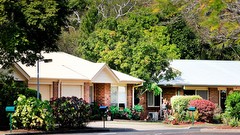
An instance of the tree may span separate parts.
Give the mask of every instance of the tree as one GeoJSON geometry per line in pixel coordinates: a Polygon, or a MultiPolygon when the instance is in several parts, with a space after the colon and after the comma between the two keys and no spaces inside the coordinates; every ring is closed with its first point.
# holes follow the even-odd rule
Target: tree
{"type": "Polygon", "coordinates": [[[5,122],[6,123],[9,123],[5,109],[6,106],[9,106],[14,105],[14,101],[17,100],[18,95],[21,94],[25,95],[27,97],[36,97],[38,91],[27,88],[26,84],[22,83],[24,82],[19,82],[15,81],[13,77],[9,74],[11,74],[11,72],[6,72],[6,71],[0,73],[0,110],[0,127],[6,126],[5,122]]]}
{"type": "Polygon", "coordinates": [[[226,1],[218,0],[204,1],[206,0],[193,1],[189,0],[185,1],[181,0],[172,0],[173,4],[176,5],[181,12],[188,25],[199,35],[204,42],[210,44],[210,49],[209,53],[211,53],[209,59],[239,59],[239,46],[240,40],[239,35],[240,37],[240,32],[239,27],[240,29],[239,20],[240,19],[239,12],[239,8],[240,2],[237,0],[226,1]],[[220,55],[224,52],[227,52],[228,55],[220,55]]]}
{"type": "Polygon", "coordinates": [[[79,38],[84,39],[91,33],[95,30],[95,26],[100,22],[107,18],[114,18],[116,19],[121,18],[125,16],[139,7],[147,6],[151,4],[152,0],[100,0],[90,1],[84,0],[80,1],[76,0],[70,0],[70,5],[72,12],[73,13],[68,16],[68,21],[65,26],[62,30],[62,34],[60,39],[59,39],[57,43],[60,50],[74,55],[78,55],[77,48],[78,50],[78,42],[76,42],[79,38]]]}
{"type": "Polygon", "coordinates": [[[68,5],[68,1],[64,0],[37,0],[33,1],[25,0],[17,1],[19,0],[0,0],[0,54],[0,64],[3,65],[12,64],[13,62],[20,61],[27,64],[34,65],[37,59],[41,58],[40,51],[53,51],[57,49],[56,42],[61,31],[61,26],[63,26],[67,16],[70,12],[68,5]]]}
{"type": "Polygon", "coordinates": [[[151,10],[147,9],[142,9],[129,13],[126,18],[116,20],[115,18],[110,18],[106,19],[97,25],[95,30],[90,34],[87,39],[81,40],[79,52],[82,57],[92,61],[99,62],[105,62],[112,68],[119,71],[130,74],[136,77],[142,78],[146,81],[145,86],[141,93],[144,93],[146,89],[151,90],[155,90],[152,84],[157,83],[163,77],[167,79],[171,78],[176,75],[170,67],[169,69],[169,60],[175,58],[179,58],[178,51],[175,44],[170,44],[170,40],[169,35],[165,26],[158,26],[159,21],[157,15],[151,13],[151,10]],[[165,72],[164,76],[162,76],[161,72],[165,72]]]}

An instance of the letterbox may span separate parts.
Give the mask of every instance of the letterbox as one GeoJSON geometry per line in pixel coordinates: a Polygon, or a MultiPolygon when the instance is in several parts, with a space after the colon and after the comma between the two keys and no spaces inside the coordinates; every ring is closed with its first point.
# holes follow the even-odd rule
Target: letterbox
{"type": "Polygon", "coordinates": [[[106,106],[101,106],[99,107],[100,111],[105,112],[107,111],[108,107],[106,106]]]}
{"type": "Polygon", "coordinates": [[[190,111],[195,111],[196,109],[196,107],[192,106],[191,106],[187,109],[190,111]]]}
{"type": "Polygon", "coordinates": [[[15,106],[6,106],[5,111],[9,113],[11,113],[15,112],[15,106]]]}

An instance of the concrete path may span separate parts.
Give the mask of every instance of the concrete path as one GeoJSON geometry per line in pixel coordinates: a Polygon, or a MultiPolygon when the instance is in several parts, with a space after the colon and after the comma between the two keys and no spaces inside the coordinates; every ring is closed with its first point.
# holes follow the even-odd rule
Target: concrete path
{"type": "MultiPolygon", "coordinates": [[[[187,129],[190,127],[187,125],[170,125],[163,124],[159,122],[143,122],[127,120],[115,120],[113,121],[105,121],[105,128],[121,129],[138,130],[138,131],[145,130],[150,130],[171,129],[176,129],[183,128],[187,129]]],[[[96,121],[94,122],[90,122],[87,127],[96,128],[103,128],[104,126],[104,122],[102,121],[96,121]]]]}

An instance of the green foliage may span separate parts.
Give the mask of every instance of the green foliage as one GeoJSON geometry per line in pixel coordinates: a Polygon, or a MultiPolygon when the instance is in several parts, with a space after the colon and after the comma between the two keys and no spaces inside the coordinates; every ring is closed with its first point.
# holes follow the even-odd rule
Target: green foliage
{"type": "Polygon", "coordinates": [[[228,95],[226,100],[225,103],[226,108],[224,113],[222,115],[222,119],[223,123],[224,123],[233,127],[239,125],[239,121],[240,115],[239,116],[240,106],[240,93],[238,92],[234,92],[228,95]]]}
{"type": "Polygon", "coordinates": [[[231,116],[227,113],[226,112],[221,114],[221,119],[224,124],[229,125],[230,119],[231,121],[231,116]]]}
{"type": "Polygon", "coordinates": [[[139,105],[135,105],[133,109],[134,111],[139,112],[143,112],[144,111],[144,107],[143,109],[142,105],[137,104],[139,105]]]}
{"type": "Polygon", "coordinates": [[[213,117],[213,123],[219,124],[223,122],[222,121],[221,118],[222,120],[221,114],[214,114],[213,117]]]}
{"type": "Polygon", "coordinates": [[[188,109],[189,102],[193,100],[202,99],[199,95],[195,95],[191,96],[175,96],[171,97],[170,101],[171,103],[172,108],[174,112],[179,112],[179,113],[183,112],[183,111],[188,109]]]}
{"type": "Polygon", "coordinates": [[[214,113],[214,111],[216,108],[215,104],[212,102],[208,100],[201,99],[199,100],[193,100],[189,102],[189,106],[193,106],[196,107],[197,111],[198,109],[199,115],[199,119],[198,119],[199,121],[208,122],[212,122],[214,113]]]}
{"type": "MultiPolygon", "coordinates": [[[[181,13],[184,18],[188,24],[196,34],[200,36],[202,41],[203,42],[211,45],[209,51],[206,52],[211,54],[216,55],[213,59],[221,58],[222,59],[239,59],[239,54],[238,56],[239,48],[234,46],[239,46],[239,23],[238,19],[239,14],[238,13],[239,5],[238,1],[233,0],[227,1],[217,0],[205,1],[207,0],[194,1],[188,0],[186,1],[180,0],[176,1],[173,1],[174,4],[181,13]],[[223,51],[227,51],[229,55],[221,55],[223,51]]],[[[209,54],[210,59],[212,56],[209,54]]]]}
{"type": "Polygon", "coordinates": [[[59,124],[59,128],[77,128],[86,126],[86,124],[89,120],[90,116],[89,117],[90,111],[90,106],[86,101],[81,98],[79,99],[76,97],[62,97],[53,101],[52,105],[54,113],[54,117],[56,121],[56,124],[59,124]]]}
{"type": "Polygon", "coordinates": [[[225,108],[225,113],[229,115],[231,118],[235,118],[240,119],[240,113],[239,115],[240,109],[240,93],[238,92],[234,92],[228,95],[226,100],[225,102],[226,110],[225,108]]]}
{"type": "Polygon", "coordinates": [[[217,106],[215,110],[214,109],[213,122],[214,123],[218,124],[223,123],[222,120],[222,110],[220,106],[217,106]]]}
{"type": "Polygon", "coordinates": [[[230,119],[229,124],[230,126],[234,127],[238,127],[240,123],[238,119],[239,118],[232,117],[234,118],[230,119]]]}
{"type": "Polygon", "coordinates": [[[23,95],[19,95],[19,97],[15,103],[16,107],[16,112],[12,115],[13,123],[14,128],[37,129],[50,130],[54,129],[54,124],[53,112],[49,102],[47,101],[42,101],[34,97],[27,98],[23,95]]]}
{"type": "Polygon", "coordinates": [[[117,114],[119,113],[119,107],[115,106],[110,106],[109,112],[110,111],[113,117],[117,114]]]}
{"type": "Polygon", "coordinates": [[[0,112],[0,126],[5,126],[6,124],[4,123],[9,123],[9,119],[8,119],[5,111],[5,107],[8,105],[14,105],[14,101],[17,100],[19,94],[25,95],[27,97],[36,97],[37,93],[37,91],[35,90],[28,89],[25,83],[23,82],[18,82],[13,80],[15,79],[11,76],[7,75],[1,73],[0,76],[0,112]]]}
{"type": "Polygon", "coordinates": [[[143,112],[143,107],[140,105],[135,105],[132,109],[126,108],[122,109],[124,110],[119,110],[119,107],[115,106],[110,106],[109,112],[110,112],[112,118],[115,119],[115,118],[122,119],[127,119],[140,120],[141,113],[143,112]]]}
{"type": "Polygon", "coordinates": [[[61,31],[61,26],[63,26],[66,17],[69,13],[68,1],[64,0],[36,0],[32,1],[26,0],[17,1],[13,0],[1,0],[0,3],[0,49],[1,47],[0,56],[0,65],[6,65],[11,64],[16,61],[20,61],[29,64],[34,65],[37,59],[42,58],[38,53],[43,50],[47,51],[51,51],[56,50],[57,47],[55,43],[61,31]]]}
{"type": "Polygon", "coordinates": [[[169,68],[169,60],[175,58],[179,58],[178,50],[175,44],[171,44],[170,41],[169,35],[165,26],[158,26],[159,21],[157,15],[152,13],[149,9],[143,9],[143,11],[132,12],[127,15],[127,18],[117,20],[110,18],[98,24],[94,31],[85,39],[80,42],[79,54],[84,58],[92,61],[99,62],[106,62],[111,68],[140,78],[145,80],[146,82],[145,88],[147,88],[147,84],[153,83],[157,83],[159,79],[163,77],[169,79],[176,75],[173,70],[169,68]],[[165,76],[161,76],[160,72],[166,72],[165,76]]]}
{"type": "Polygon", "coordinates": [[[189,121],[190,117],[189,119],[190,116],[188,110],[188,106],[190,101],[198,99],[203,99],[198,95],[194,95],[192,96],[175,96],[171,97],[170,101],[171,103],[172,109],[174,113],[178,113],[178,121],[181,122],[185,121],[189,121]]]}
{"type": "Polygon", "coordinates": [[[27,97],[36,97],[38,91],[27,88],[26,84],[25,83],[20,81],[20,82],[15,81],[13,77],[8,75],[1,74],[0,77],[0,82],[1,86],[0,89],[0,93],[3,93],[0,96],[0,101],[1,101],[3,106],[12,105],[13,105],[14,101],[17,99],[19,94],[22,94],[26,96],[27,97]]]}
{"type": "Polygon", "coordinates": [[[102,118],[101,113],[99,109],[99,104],[97,102],[93,102],[92,104],[91,102],[90,109],[90,120],[101,120],[101,116],[102,118]]]}
{"type": "Polygon", "coordinates": [[[135,120],[140,120],[141,115],[144,110],[145,109],[141,106],[143,105],[135,105],[133,109],[132,110],[132,119],[135,120]]]}
{"type": "Polygon", "coordinates": [[[187,25],[183,18],[180,15],[176,20],[176,21],[167,25],[168,30],[170,34],[170,41],[172,44],[176,44],[180,51],[180,58],[183,59],[203,59],[208,58],[208,53],[206,53],[210,46],[209,44],[204,44],[202,43],[200,38],[195,34],[193,30],[190,29],[187,25]]]}
{"type": "Polygon", "coordinates": [[[128,108],[123,108],[125,109],[121,112],[120,112],[123,118],[130,119],[132,119],[132,111],[128,108]]]}

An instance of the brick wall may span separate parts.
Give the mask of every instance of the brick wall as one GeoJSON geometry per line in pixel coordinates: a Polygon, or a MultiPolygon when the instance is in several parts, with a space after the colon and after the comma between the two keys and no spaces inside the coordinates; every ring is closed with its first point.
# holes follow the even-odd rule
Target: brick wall
{"type": "Polygon", "coordinates": [[[84,97],[83,97],[85,101],[89,103],[90,101],[90,96],[89,98],[90,94],[90,83],[84,83],[84,97]]]}
{"type": "Polygon", "coordinates": [[[219,92],[217,88],[209,88],[209,100],[214,103],[217,104],[219,104],[219,92]]]}
{"type": "Polygon", "coordinates": [[[110,88],[111,88],[109,83],[105,84],[106,83],[96,83],[95,85],[94,83],[95,94],[94,92],[95,101],[100,104],[106,106],[110,106],[111,104],[111,93],[110,88]]]}
{"type": "Polygon", "coordinates": [[[132,108],[132,102],[133,98],[132,100],[133,96],[133,85],[132,84],[128,84],[127,87],[127,108],[132,108]]]}
{"type": "MultiPolygon", "coordinates": [[[[168,87],[170,88],[165,87],[167,88],[162,88],[163,92],[162,95],[164,100],[166,98],[169,102],[171,98],[171,97],[177,95],[177,92],[178,88],[174,87],[168,87]]],[[[183,90],[182,93],[183,95],[183,90]]],[[[181,95],[181,92],[180,93],[181,95]]]]}

